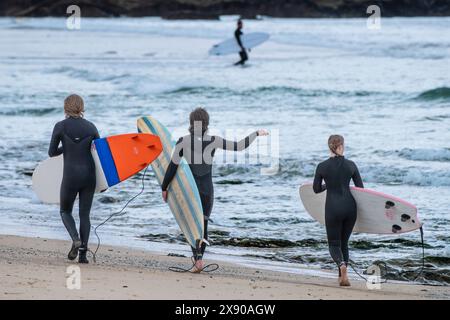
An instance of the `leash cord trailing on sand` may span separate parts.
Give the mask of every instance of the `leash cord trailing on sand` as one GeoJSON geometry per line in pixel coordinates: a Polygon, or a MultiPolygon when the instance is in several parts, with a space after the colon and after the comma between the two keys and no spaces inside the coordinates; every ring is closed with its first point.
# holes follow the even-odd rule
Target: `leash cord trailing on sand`
{"type": "MultiPolygon", "coordinates": [[[[412,281],[415,282],[423,272],[425,268],[425,254],[424,235],[423,228],[421,225],[420,230],[421,239],[422,253],[422,265],[419,272],[418,272],[416,276],[412,281]]],[[[357,266],[356,265],[352,260],[349,264],[352,269],[358,276],[366,281],[370,281],[369,280],[368,278],[363,276],[357,271],[353,265],[357,266]]],[[[383,279],[385,280],[379,283],[387,283],[387,279],[383,279]]]]}
{"type": "MultiPolygon", "coordinates": [[[[179,273],[184,273],[189,272],[194,268],[195,264],[195,262],[194,257],[191,257],[192,262],[192,266],[189,268],[185,268],[174,266],[169,267],[168,269],[171,271],[179,273]]],[[[215,271],[219,269],[219,265],[215,263],[210,263],[212,264],[208,264],[202,268],[199,272],[204,272],[209,273],[215,271]],[[210,269],[211,270],[206,270],[206,269],[210,269]]]]}
{"type": "MultiPolygon", "coordinates": [[[[356,264],[354,261],[350,261],[350,263],[349,264],[353,271],[361,278],[367,282],[369,282],[369,279],[366,277],[365,277],[358,272],[353,265],[357,265],[356,264]]],[[[381,283],[387,283],[387,279],[382,280],[384,281],[378,282],[381,283]]]]}
{"type": "Polygon", "coordinates": [[[114,217],[121,216],[125,214],[125,212],[123,212],[127,207],[130,203],[143,193],[145,189],[145,177],[147,172],[148,166],[147,166],[144,171],[141,181],[142,181],[142,186],[140,191],[134,196],[128,200],[121,210],[117,212],[112,214],[106,219],[94,228],[94,232],[97,238],[98,242],[95,252],[91,252],[93,251],[89,250],[93,256],[93,259],[95,263],[96,261],[96,255],[98,250],[99,250],[101,243],[100,238],[97,232],[97,229],[108,222],[108,221],[114,217]]]}

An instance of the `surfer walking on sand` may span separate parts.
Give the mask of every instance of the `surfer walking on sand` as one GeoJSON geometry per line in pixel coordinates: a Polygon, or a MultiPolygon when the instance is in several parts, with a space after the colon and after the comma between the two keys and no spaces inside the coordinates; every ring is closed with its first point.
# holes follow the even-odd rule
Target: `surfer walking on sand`
{"type": "Polygon", "coordinates": [[[335,263],[337,264],[339,272],[339,282],[340,286],[351,286],[347,274],[347,268],[349,260],[349,253],[348,242],[355,224],[357,216],[356,203],[350,191],[349,183],[352,179],[356,187],[363,188],[363,183],[357,167],[354,162],[349,160],[344,157],[344,138],[339,135],[331,135],[328,140],[328,144],[330,151],[330,158],[318,165],[315,174],[313,185],[313,189],[316,194],[327,190],[325,209],[325,223],[330,254],[335,263]],[[321,183],[325,180],[325,186],[321,183]]]}
{"type": "Polygon", "coordinates": [[[239,61],[234,64],[236,65],[244,65],[245,63],[248,59],[248,55],[245,48],[244,47],[241,40],[241,37],[243,33],[242,31],[243,25],[243,23],[241,19],[240,18],[237,22],[237,28],[234,33],[235,38],[237,42],[241,49],[240,53],[239,51],[240,59],[239,61]]]}
{"type": "Polygon", "coordinates": [[[50,157],[54,157],[63,154],[64,162],[63,177],[60,192],[60,212],[62,220],[73,242],[70,250],[68,254],[68,260],[74,260],[79,254],[79,263],[89,263],[86,256],[88,248],[88,241],[91,227],[90,220],[90,212],[93,200],[96,184],[95,164],[91,154],[91,144],[93,140],[99,138],[99,134],[94,124],[84,119],[84,103],[82,98],[77,95],[73,94],[64,99],[64,110],[66,119],[59,122],[55,125],[51,139],[48,153],[50,157]],[[73,206],[77,196],[79,196],[79,206],[80,232],[78,233],[74,219],[72,215],[73,206]]]}
{"type": "MultiPolygon", "coordinates": [[[[238,142],[232,141],[228,141],[218,136],[208,136],[209,114],[204,108],[198,108],[191,112],[189,119],[190,121],[189,134],[179,139],[176,145],[161,187],[163,200],[167,202],[167,190],[176,173],[179,164],[182,158],[185,158],[189,165],[193,174],[200,196],[203,210],[204,220],[204,231],[203,240],[207,241],[208,237],[208,223],[213,206],[214,198],[214,191],[212,179],[212,165],[214,154],[217,149],[236,151],[241,151],[249,147],[255,140],[259,136],[265,136],[269,133],[265,130],[259,130],[251,134],[238,142]]],[[[203,263],[202,259],[206,246],[206,242],[202,241],[200,246],[197,248],[192,247],[195,264],[193,272],[201,272],[203,269],[203,263]]]]}

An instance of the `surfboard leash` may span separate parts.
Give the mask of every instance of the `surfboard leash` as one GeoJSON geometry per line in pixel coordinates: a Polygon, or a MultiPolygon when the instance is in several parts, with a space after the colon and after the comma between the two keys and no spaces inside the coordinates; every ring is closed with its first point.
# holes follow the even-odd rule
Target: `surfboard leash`
{"type": "MultiPolygon", "coordinates": [[[[420,230],[421,239],[422,255],[422,267],[421,265],[420,270],[417,274],[412,281],[414,282],[422,275],[425,268],[425,252],[424,235],[423,226],[421,226],[419,230],[420,230]]],[[[348,263],[352,269],[359,277],[363,279],[367,282],[369,279],[360,274],[355,268],[354,265],[357,266],[355,262],[353,261],[349,261],[352,263],[348,263]]],[[[385,280],[379,283],[387,283],[388,281],[387,279],[383,279],[385,280]]]]}
{"type": "MultiPolygon", "coordinates": [[[[369,282],[369,281],[368,277],[365,277],[358,272],[355,268],[355,267],[353,266],[357,264],[355,262],[350,260],[348,264],[349,264],[353,271],[361,278],[367,282],[369,282]]],[[[389,281],[386,279],[382,279],[384,280],[378,283],[386,283],[389,281]]]]}
{"type": "Polygon", "coordinates": [[[143,193],[145,189],[145,179],[146,175],[149,165],[147,165],[142,175],[141,184],[142,182],[141,190],[135,195],[127,201],[120,211],[113,213],[106,219],[94,228],[94,232],[97,238],[97,247],[95,251],[94,252],[89,249],[88,250],[93,256],[94,264],[96,261],[96,255],[100,247],[101,243],[101,241],[97,231],[98,228],[105,224],[114,217],[122,216],[126,214],[125,213],[124,211],[130,203],[143,193]]]}
{"type": "MultiPolygon", "coordinates": [[[[192,265],[190,268],[184,268],[176,266],[172,266],[168,268],[170,271],[180,273],[184,273],[191,272],[191,271],[195,266],[195,260],[193,256],[191,257],[192,265]]],[[[216,263],[212,263],[204,266],[198,273],[204,272],[209,273],[215,271],[219,269],[219,265],[216,263]]]]}
{"type": "Polygon", "coordinates": [[[422,252],[422,265],[420,271],[417,275],[413,280],[414,281],[416,281],[420,275],[422,275],[423,272],[425,268],[425,250],[424,239],[424,235],[423,226],[421,226],[420,229],[421,238],[422,252]]]}

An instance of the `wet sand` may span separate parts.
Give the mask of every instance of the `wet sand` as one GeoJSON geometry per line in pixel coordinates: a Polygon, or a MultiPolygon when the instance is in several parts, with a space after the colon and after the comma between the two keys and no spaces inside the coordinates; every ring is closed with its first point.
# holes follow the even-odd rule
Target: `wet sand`
{"type": "MultiPolygon", "coordinates": [[[[450,288],[408,284],[389,283],[382,284],[380,290],[368,290],[364,281],[352,281],[352,288],[339,288],[336,279],[261,270],[220,262],[220,269],[209,274],[175,273],[167,269],[171,266],[185,267],[191,264],[189,258],[165,256],[160,254],[123,247],[102,246],[98,253],[97,262],[84,265],[67,261],[66,254],[71,243],[67,241],[0,235],[0,299],[450,299],[450,288]],[[80,289],[67,289],[67,283],[71,266],[76,271],[78,266],[80,271],[80,289]]],[[[78,281],[69,281],[70,286],[76,286],[78,281]]]]}

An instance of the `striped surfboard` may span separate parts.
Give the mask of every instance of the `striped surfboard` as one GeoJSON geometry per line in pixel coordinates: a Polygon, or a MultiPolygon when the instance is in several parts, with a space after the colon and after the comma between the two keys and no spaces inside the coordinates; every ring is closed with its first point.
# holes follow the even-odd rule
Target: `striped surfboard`
{"type": "MultiPolygon", "coordinates": [[[[203,239],[204,222],[203,217],[203,210],[197,186],[189,166],[185,159],[182,159],[175,176],[168,188],[168,204],[176,220],[186,239],[191,246],[196,247],[198,242],[203,239]]],[[[150,164],[160,185],[162,184],[167,168],[170,162],[175,143],[172,139],[171,135],[165,126],[155,119],[149,116],[138,118],[137,123],[138,131],[142,133],[150,133],[159,136],[163,147],[163,151],[156,160],[150,164]]]]}

